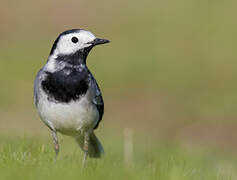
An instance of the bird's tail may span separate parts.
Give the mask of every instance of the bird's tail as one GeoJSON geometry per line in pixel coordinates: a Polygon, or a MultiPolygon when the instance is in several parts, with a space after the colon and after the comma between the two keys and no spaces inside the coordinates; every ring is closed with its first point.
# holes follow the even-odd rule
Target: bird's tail
{"type": "MultiPolygon", "coordinates": [[[[90,133],[89,143],[88,150],[89,157],[94,158],[100,158],[101,156],[104,152],[103,146],[102,145],[99,140],[94,133],[93,131],[92,133],[90,133]]],[[[79,136],[75,138],[81,149],[84,151],[83,147],[84,145],[84,134],[83,136],[79,136]]]]}

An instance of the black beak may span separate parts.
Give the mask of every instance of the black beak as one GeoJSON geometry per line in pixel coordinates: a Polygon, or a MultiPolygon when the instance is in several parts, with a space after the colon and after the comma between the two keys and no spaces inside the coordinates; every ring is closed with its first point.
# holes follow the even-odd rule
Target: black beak
{"type": "Polygon", "coordinates": [[[109,40],[97,38],[92,41],[87,43],[88,44],[90,44],[94,46],[101,44],[105,44],[111,42],[109,40]]]}

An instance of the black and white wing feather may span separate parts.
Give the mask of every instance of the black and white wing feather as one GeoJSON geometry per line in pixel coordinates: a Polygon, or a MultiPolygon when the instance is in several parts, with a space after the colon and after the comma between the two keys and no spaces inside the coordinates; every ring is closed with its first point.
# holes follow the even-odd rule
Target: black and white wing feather
{"type": "Polygon", "coordinates": [[[104,112],[104,103],[103,99],[102,94],[96,81],[92,75],[91,76],[91,85],[93,89],[94,93],[94,98],[93,96],[92,102],[96,107],[99,113],[99,120],[95,126],[94,129],[96,129],[97,128],[99,124],[102,119],[104,112]]]}

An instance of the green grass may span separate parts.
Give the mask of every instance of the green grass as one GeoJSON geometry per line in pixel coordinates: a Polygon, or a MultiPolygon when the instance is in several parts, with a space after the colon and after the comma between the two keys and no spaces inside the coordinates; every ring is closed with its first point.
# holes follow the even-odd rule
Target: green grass
{"type": "Polygon", "coordinates": [[[56,163],[54,161],[54,152],[51,144],[46,139],[32,138],[3,138],[2,136],[0,146],[0,169],[1,179],[7,180],[12,179],[32,180],[43,179],[47,180],[58,179],[109,179],[126,179],[183,180],[217,180],[215,179],[226,180],[235,179],[236,177],[234,173],[236,169],[236,163],[232,160],[225,157],[225,155],[218,155],[218,152],[202,150],[194,152],[191,152],[175,143],[168,144],[160,143],[155,145],[151,143],[153,141],[147,141],[135,142],[134,147],[133,160],[129,164],[125,164],[123,152],[123,142],[121,138],[104,138],[103,142],[106,152],[102,159],[97,160],[89,159],[86,168],[82,170],[81,162],[82,158],[82,154],[79,148],[72,141],[67,138],[61,143],[61,151],[58,159],[56,163]]]}

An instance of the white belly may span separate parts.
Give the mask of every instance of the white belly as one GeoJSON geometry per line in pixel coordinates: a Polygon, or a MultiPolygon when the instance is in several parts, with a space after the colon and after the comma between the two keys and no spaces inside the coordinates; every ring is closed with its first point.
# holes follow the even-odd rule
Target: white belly
{"type": "Polygon", "coordinates": [[[38,105],[38,109],[41,119],[51,128],[64,134],[71,135],[75,135],[84,131],[90,130],[94,128],[99,118],[99,114],[97,109],[95,105],[91,103],[91,102],[88,98],[87,94],[79,99],[78,101],[72,101],[68,104],[64,103],[56,103],[48,100],[45,94],[43,93],[40,100],[39,101],[38,105]]]}

